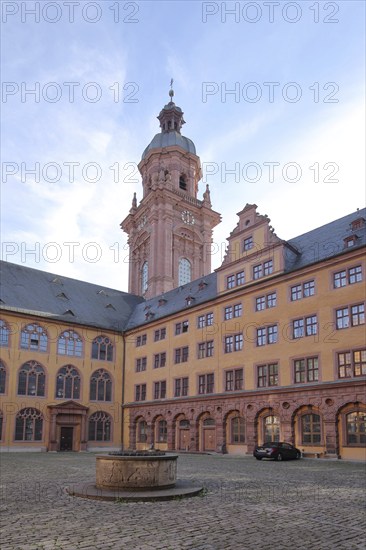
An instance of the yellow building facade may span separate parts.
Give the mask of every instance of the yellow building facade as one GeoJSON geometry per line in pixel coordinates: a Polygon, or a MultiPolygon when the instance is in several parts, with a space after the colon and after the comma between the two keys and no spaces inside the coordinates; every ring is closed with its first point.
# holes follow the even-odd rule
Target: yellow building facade
{"type": "Polygon", "coordinates": [[[7,450],[79,451],[126,448],[175,450],[183,452],[224,452],[250,455],[256,445],[271,441],[286,441],[297,446],[304,455],[365,460],[366,426],[365,264],[366,210],[359,210],[287,242],[277,236],[267,215],[260,214],[256,205],[246,204],[238,214],[238,221],[228,239],[228,246],[222,265],[212,273],[209,255],[213,228],[221,218],[212,208],[208,185],[201,200],[197,196],[201,165],[192,141],[180,134],[184,113],[173,103],[171,90],[170,101],[159,114],[161,133],[156,135],[144,151],[140,165],[143,197],[138,206],[135,193],[131,208],[121,227],[127,232],[131,255],[129,290],[130,294],[1,261],[0,344],[0,449],[7,450]]]}
{"type": "Polygon", "coordinates": [[[366,363],[365,332],[365,264],[364,249],[347,244],[354,225],[354,236],[365,230],[365,220],[359,212],[301,237],[308,249],[301,251],[292,243],[281,242],[271,231],[268,218],[257,214],[255,205],[248,205],[239,215],[239,224],[230,237],[227,258],[216,273],[137,306],[129,325],[138,322],[137,328],[127,332],[126,341],[127,350],[126,379],[135,381],[127,385],[126,401],[129,412],[129,434],[126,426],[126,444],[143,448],[153,445],[163,449],[241,453],[251,453],[256,444],[271,440],[292,441],[305,455],[365,459],[365,385],[366,363]],[[297,269],[301,255],[310,251],[315,254],[327,253],[327,258],[308,259],[297,269]],[[163,315],[171,301],[176,311],[163,315]],[[328,257],[330,242],[337,252],[328,257]],[[296,269],[285,270],[289,260],[296,269]]]}

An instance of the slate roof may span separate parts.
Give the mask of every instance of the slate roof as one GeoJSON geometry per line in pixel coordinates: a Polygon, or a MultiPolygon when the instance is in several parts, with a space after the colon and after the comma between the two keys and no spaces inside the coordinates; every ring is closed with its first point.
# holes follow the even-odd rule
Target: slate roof
{"type": "Polygon", "coordinates": [[[190,153],[196,154],[196,149],[194,144],[192,140],[182,135],[176,131],[168,131],[170,132],[156,134],[150,143],[145,149],[142,155],[141,159],[143,160],[147,155],[149,151],[155,149],[159,149],[163,147],[167,147],[175,145],[180,147],[186,151],[190,153]]]}
{"type": "Polygon", "coordinates": [[[58,320],[68,324],[83,324],[104,329],[121,331],[125,329],[126,324],[133,310],[144,299],[137,296],[105,287],[11,263],[0,261],[0,309],[4,309],[46,317],[53,320],[58,320]]]}
{"type": "Polygon", "coordinates": [[[177,312],[181,312],[197,305],[204,303],[213,299],[217,296],[217,273],[212,273],[205,276],[165,293],[165,294],[152,298],[136,306],[126,326],[126,331],[141,325],[177,312]],[[188,298],[191,299],[189,304],[188,298]]]}
{"type": "MultiPolygon", "coordinates": [[[[217,297],[217,276],[215,272],[146,301],[141,297],[93,284],[49,273],[19,265],[0,261],[0,308],[41,316],[71,324],[80,324],[118,331],[126,331],[173,314],[210,301],[217,297]]],[[[366,207],[304,234],[287,241],[288,245],[285,262],[285,272],[291,272],[313,264],[364,246],[366,242],[365,224],[362,228],[352,230],[352,222],[360,218],[366,219],[366,207]],[[353,235],[357,237],[354,246],[347,248],[344,239],[353,235]]]]}
{"type": "Polygon", "coordinates": [[[296,255],[290,252],[286,254],[285,263],[285,271],[290,272],[332,257],[366,245],[366,235],[365,224],[362,228],[352,231],[352,223],[360,218],[366,219],[366,207],[318,228],[287,241],[288,244],[298,250],[300,254],[296,255]],[[346,247],[344,239],[356,234],[356,243],[350,248],[346,247]]]}

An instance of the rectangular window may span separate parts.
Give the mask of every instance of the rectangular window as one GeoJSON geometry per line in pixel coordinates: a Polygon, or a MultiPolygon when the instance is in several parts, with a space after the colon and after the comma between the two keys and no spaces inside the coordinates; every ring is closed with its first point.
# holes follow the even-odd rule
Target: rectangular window
{"type": "Polygon", "coordinates": [[[302,297],[302,289],[301,285],[296,285],[291,287],[291,301],[295,301],[301,299],[302,297]]]}
{"type": "Polygon", "coordinates": [[[333,284],[334,288],[340,288],[346,286],[348,282],[348,284],[354,284],[363,281],[362,272],[362,266],[360,265],[347,269],[349,270],[343,270],[333,274],[333,284]]]}
{"type": "Polygon", "coordinates": [[[251,250],[252,249],[254,245],[253,238],[252,236],[248,237],[249,238],[244,239],[243,246],[243,251],[251,250]]]}
{"type": "Polygon", "coordinates": [[[161,340],[165,339],[166,337],[166,328],[160,328],[162,329],[155,330],[154,335],[154,340],[155,342],[161,340]]]}
{"type": "Polygon", "coordinates": [[[233,350],[233,336],[226,336],[224,340],[224,349],[225,353],[231,353],[233,350]]]}
{"type": "Polygon", "coordinates": [[[257,366],[257,387],[270,387],[278,385],[278,366],[277,362],[272,364],[257,366]]]}
{"type": "Polygon", "coordinates": [[[189,349],[188,345],[184,347],[175,349],[175,362],[176,364],[186,362],[188,361],[189,349]]]}
{"type": "Polygon", "coordinates": [[[164,399],[166,396],[166,381],[162,381],[158,382],[154,382],[154,399],[164,399]]]}
{"type": "Polygon", "coordinates": [[[140,358],[136,359],[136,369],[135,367],[136,372],[139,372],[146,371],[147,362],[147,358],[145,357],[140,358]]]}
{"type": "Polygon", "coordinates": [[[268,340],[268,344],[272,344],[277,342],[278,334],[278,329],[277,325],[271,325],[273,326],[268,326],[267,331],[268,337],[267,342],[268,340]]]}
{"type": "Polygon", "coordinates": [[[276,306],[277,296],[276,292],[273,293],[269,294],[268,294],[266,298],[267,298],[267,308],[271,308],[276,306]]]}
{"type": "Polygon", "coordinates": [[[348,280],[349,284],[352,284],[363,281],[362,280],[362,267],[360,266],[355,266],[357,267],[350,268],[348,271],[348,280]]]}
{"type": "Polygon", "coordinates": [[[198,317],[197,322],[197,328],[201,328],[205,327],[205,315],[202,315],[198,317]]]}
{"type": "Polygon", "coordinates": [[[310,357],[312,358],[298,359],[294,361],[294,379],[295,383],[302,383],[318,381],[318,357],[310,357]]]}
{"type": "Polygon", "coordinates": [[[351,306],[351,325],[354,326],[365,324],[365,309],[364,304],[356,304],[358,305],[351,306]]]}
{"type": "Polygon", "coordinates": [[[175,328],[175,335],[180,335],[180,334],[188,332],[189,324],[188,320],[178,323],[176,323],[175,328]]]}
{"type": "Polygon", "coordinates": [[[257,346],[263,346],[267,344],[272,344],[277,343],[278,339],[278,326],[276,325],[270,325],[272,326],[265,327],[261,327],[257,329],[257,346]]]}
{"type": "Polygon", "coordinates": [[[235,304],[233,310],[234,314],[234,318],[240,317],[242,314],[242,305],[240,302],[239,304],[235,304]]]}
{"type": "Polygon", "coordinates": [[[214,373],[210,373],[205,375],[200,375],[198,378],[198,393],[200,394],[204,394],[213,393],[214,389],[214,373]]]}
{"type": "Polygon", "coordinates": [[[342,271],[335,273],[334,272],[334,277],[333,282],[334,288],[339,288],[345,286],[346,286],[347,281],[346,276],[346,270],[342,270],[342,271]]]}
{"type": "Polygon", "coordinates": [[[314,315],[305,318],[306,334],[306,336],[309,336],[317,334],[317,317],[318,316],[314,315]]]}
{"type": "Polygon", "coordinates": [[[243,346],[243,336],[241,333],[239,334],[234,335],[234,351],[238,351],[242,350],[243,346]]]}
{"type": "Polygon", "coordinates": [[[257,329],[257,346],[264,346],[266,343],[266,328],[264,327],[257,329]]]}
{"type": "Polygon", "coordinates": [[[349,378],[361,376],[366,376],[366,349],[362,349],[360,350],[355,350],[343,352],[337,354],[338,372],[339,378],[349,378]]]}
{"type": "Polygon", "coordinates": [[[198,344],[198,359],[200,359],[213,356],[214,346],[214,342],[213,340],[205,342],[202,342],[198,344]]]}
{"type": "Polygon", "coordinates": [[[161,352],[163,353],[155,354],[154,357],[154,368],[158,368],[165,367],[166,365],[166,352],[161,352]]]}
{"type": "Polygon", "coordinates": [[[146,384],[140,384],[135,386],[135,401],[145,401],[146,399],[146,384]]]}
{"type": "Polygon", "coordinates": [[[224,351],[225,353],[229,353],[242,350],[243,346],[243,335],[244,334],[240,333],[234,335],[226,336],[224,340],[224,351]]]}
{"type": "Polygon", "coordinates": [[[207,326],[212,326],[213,324],[213,313],[211,312],[204,315],[200,315],[197,319],[197,328],[203,328],[207,326]]]}
{"type": "Polygon", "coordinates": [[[229,275],[227,278],[227,289],[230,289],[235,287],[235,275],[229,275]]]}
{"type": "Polygon", "coordinates": [[[244,284],[245,280],[245,273],[246,272],[242,271],[236,274],[236,282],[237,286],[244,284]]]}
{"type": "Polygon", "coordinates": [[[229,391],[242,390],[243,388],[243,369],[241,368],[242,369],[238,369],[230,370],[225,372],[225,391],[229,391]]]}
{"type": "Polygon", "coordinates": [[[309,336],[317,334],[317,316],[313,315],[305,318],[295,319],[293,322],[293,339],[301,338],[305,336],[309,336]]]}
{"type": "Polygon", "coordinates": [[[271,260],[264,262],[263,267],[263,272],[264,276],[271,274],[273,271],[273,261],[271,260]]]}
{"type": "Polygon", "coordinates": [[[306,282],[303,285],[303,296],[306,297],[313,296],[315,293],[315,281],[313,280],[306,282]]]}
{"type": "Polygon", "coordinates": [[[146,344],[147,342],[147,334],[142,334],[144,335],[137,336],[136,341],[136,347],[139,347],[146,344]]]}
{"type": "Polygon", "coordinates": [[[185,377],[181,378],[175,379],[175,389],[174,396],[177,397],[183,397],[188,395],[188,377],[185,377]]]}
{"type": "Polygon", "coordinates": [[[263,275],[263,271],[262,264],[260,264],[253,267],[253,279],[258,279],[262,277],[263,275]]]}
{"type": "Polygon", "coordinates": [[[348,307],[344,308],[343,308],[336,310],[336,328],[338,329],[342,329],[347,328],[351,325],[350,324],[349,310],[348,307]]]}
{"type": "Polygon", "coordinates": [[[224,310],[224,318],[225,320],[229,320],[229,319],[233,318],[233,307],[231,306],[226,306],[224,310]]]}
{"type": "Polygon", "coordinates": [[[266,305],[266,303],[265,296],[261,296],[256,298],[256,311],[261,311],[265,309],[266,305]]]}

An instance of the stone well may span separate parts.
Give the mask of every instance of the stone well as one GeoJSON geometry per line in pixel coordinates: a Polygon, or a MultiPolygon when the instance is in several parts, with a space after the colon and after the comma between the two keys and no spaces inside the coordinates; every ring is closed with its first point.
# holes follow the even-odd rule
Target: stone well
{"type": "Polygon", "coordinates": [[[111,453],[107,455],[101,455],[96,457],[96,488],[101,489],[140,491],[164,489],[175,487],[177,475],[177,461],[178,455],[174,454],[167,454],[157,451],[137,451],[131,452],[111,453]]]}

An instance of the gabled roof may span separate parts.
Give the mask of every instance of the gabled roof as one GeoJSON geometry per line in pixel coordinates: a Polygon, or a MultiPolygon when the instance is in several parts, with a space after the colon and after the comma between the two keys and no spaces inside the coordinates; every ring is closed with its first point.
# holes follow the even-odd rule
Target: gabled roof
{"type": "Polygon", "coordinates": [[[365,246],[366,242],[366,232],[365,225],[359,229],[352,230],[353,223],[358,219],[366,219],[366,207],[318,228],[287,241],[289,245],[297,250],[299,254],[293,254],[289,251],[285,259],[285,271],[290,272],[318,262],[326,260],[351,250],[365,246]],[[350,247],[346,247],[345,239],[351,236],[355,236],[355,243],[350,247]]]}
{"type": "Polygon", "coordinates": [[[178,312],[188,311],[191,307],[196,306],[211,300],[217,296],[217,274],[213,273],[205,276],[163,294],[150,299],[136,306],[126,326],[126,330],[132,329],[136,327],[178,312]]]}
{"type": "Polygon", "coordinates": [[[127,293],[59,275],[52,274],[24,266],[0,261],[0,285],[1,309],[43,316],[70,324],[81,324],[111,330],[121,331],[125,329],[126,323],[136,305],[143,301],[143,298],[127,293]]]}

